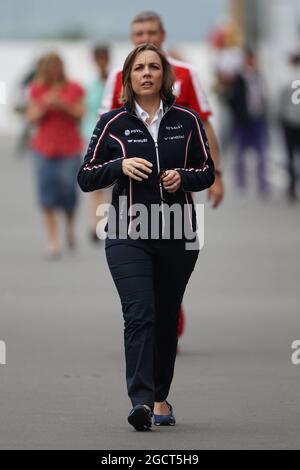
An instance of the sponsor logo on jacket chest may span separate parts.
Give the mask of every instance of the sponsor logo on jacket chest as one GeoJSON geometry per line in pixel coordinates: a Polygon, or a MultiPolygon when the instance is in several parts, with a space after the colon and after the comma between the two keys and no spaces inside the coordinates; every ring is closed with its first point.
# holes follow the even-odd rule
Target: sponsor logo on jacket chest
{"type": "Polygon", "coordinates": [[[128,137],[130,136],[131,138],[126,141],[129,143],[144,143],[148,142],[148,139],[146,138],[132,138],[133,137],[141,137],[145,134],[144,133],[142,130],[138,129],[126,129],[124,132],[125,136],[128,137]]]}
{"type": "Polygon", "coordinates": [[[185,134],[180,133],[183,131],[183,125],[181,124],[178,125],[172,126],[169,125],[165,126],[166,131],[176,131],[178,132],[174,134],[174,132],[169,135],[163,137],[165,141],[172,140],[184,139],[185,138],[185,134]]]}
{"type": "Polygon", "coordinates": [[[126,129],[124,132],[125,136],[127,137],[133,134],[133,135],[140,134],[144,134],[144,132],[142,130],[138,129],[126,129]]]}
{"type": "Polygon", "coordinates": [[[148,142],[148,139],[146,138],[142,139],[127,139],[127,142],[130,143],[144,143],[148,142]]]}
{"type": "Polygon", "coordinates": [[[184,139],[185,137],[185,135],[183,134],[179,135],[169,136],[164,137],[164,140],[173,140],[184,139]]]}

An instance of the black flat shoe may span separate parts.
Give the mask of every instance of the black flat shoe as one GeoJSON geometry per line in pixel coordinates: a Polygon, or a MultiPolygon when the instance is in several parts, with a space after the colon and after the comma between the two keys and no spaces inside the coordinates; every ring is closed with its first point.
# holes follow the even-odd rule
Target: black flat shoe
{"type": "Polygon", "coordinates": [[[133,407],[128,416],[128,422],[138,431],[146,431],[151,430],[153,414],[153,412],[149,410],[143,405],[137,405],[133,407]]]}
{"type": "Polygon", "coordinates": [[[159,426],[173,426],[176,424],[176,420],[174,414],[172,405],[167,401],[166,402],[170,411],[168,415],[160,415],[154,414],[154,425],[159,426]]]}

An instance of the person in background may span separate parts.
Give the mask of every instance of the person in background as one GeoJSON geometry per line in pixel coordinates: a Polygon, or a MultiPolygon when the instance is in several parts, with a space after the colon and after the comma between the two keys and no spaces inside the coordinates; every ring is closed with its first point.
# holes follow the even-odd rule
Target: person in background
{"type": "MultiPolygon", "coordinates": [[[[212,157],[215,168],[215,182],[207,191],[207,195],[214,208],[218,207],[222,201],[224,196],[224,190],[218,144],[214,130],[209,120],[209,118],[212,113],[210,107],[195,70],[191,65],[178,60],[168,57],[168,61],[172,65],[175,75],[174,92],[177,104],[190,108],[197,112],[201,119],[208,139],[212,157]]],[[[162,47],[166,37],[166,32],[164,28],[162,20],[158,14],[152,11],[143,11],[135,16],[131,23],[131,41],[135,47],[145,43],[151,43],[160,48],[162,47]]],[[[106,84],[100,112],[100,116],[113,109],[119,108],[122,104],[120,99],[122,87],[122,69],[120,66],[110,74],[106,84]]],[[[184,330],[185,322],[185,315],[181,306],[178,325],[178,336],[181,336],[184,330]]]]}
{"type": "MultiPolygon", "coordinates": [[[[107,45],[96,45],[93,50],[93,57],[97,70],[97,77],[86,89],[86,97],[85,99],[86,113],[82,123],[82,130],[86,143],[89,142],[96,124],[98,117],[99,106],[101,105],[104,87],[105,83],[107,79],[110,59],[110,53],[107,45]]],[[[100,203],[107,202],[107,191],[103,190],[94,191],[90,196],[90,238],[92,242],[97,242],[101,239],[97,236],[96,229],[99,219],[96,215],[97,208],[100,203]]]]}
{"type": "Polygon", "coordinates": [[[269,189],[267,181],[267,157],[266,153],[267,141],[267,129],[266,102],[264,84],[259,69],[257,55],[251,48],[246,48],[244,65],[239,73],[235,76],[227,90],[227,101],[232,113],[234,122],[233,127],[233,137],[236,144],[235,176],[237,186],[240,191],[245,191],[247,186],[245,157],[246,151],[250,148],[254,150],[257,156],[257,180],[259,193],[263,198],[269,195],[269,189]]]}
{"type": "Polygon", "coordinates": [[[31,135],[32,127],[26,118],[26,114],[28,101],[28,91],[32,82],[38,74],[42,59],[40,58],[34,63],[30,69],[26,74],[21,81],[15,94],[16,96],[16,101],[13,109],[20,116],[22,123],[22,128],[18,139],[16,145],[16,155],[22,156],[28,151],[28,147],[31,139],[31,135]]]}
{"type": "Polygon", "coordinates": [[[75,245],[74,226],[74,221],[77,198],[76,176],[81,163],[82,141],[80,130],[80,121],[84,113],[84,92],[80,85],[68,79],[65,74],[63,61],[57,53],[51,52],[43,57],[38,75],[30,87],[29,100],[27,111],[27,117],[30,123],[35,124],[35,130],[31,143],[32,154],[37,184],[39,204],[42,210],[48,241],[48,254],[51,259],[57,258],[61,253],[61,244],[58,237],[58,211],[62,210],[65,218],[66,240],[69,247],[73,249],[75,245]]]}
{"type": "Polygon", "coordinates": [[[300,51],[292,53],[289,57],[289,63],[292,75],[291,79],[281,91],[279,102],[279,119],[282,127],[287,153],[288,160],[287,161],[287,169],[289,178],[287,192],[287,196],[290,202],[295,202],[297,199],[297,176],[295,166],[295,162],[296,152],[300,150],[300,105],[293,101],[292,96],[295,90],[291,86],[292,82],[297,79],[299,79],[300,67],[300,51]]]}
{"type": "Polygon", "coordinates": [[[215,49],[216,56],[215,61],[215,77],[214,90],[219,99],[219,122],[220,120],[219,138],[220,146],[223,153],[229,152],[232,141],[232,116],[225,98],[228,90],[236,76],[241,71],[244,62],[243,41],[243,36],[238,25],[232,20],[224,23],[219,27],[212,31],[210,43],[215,49]]]}

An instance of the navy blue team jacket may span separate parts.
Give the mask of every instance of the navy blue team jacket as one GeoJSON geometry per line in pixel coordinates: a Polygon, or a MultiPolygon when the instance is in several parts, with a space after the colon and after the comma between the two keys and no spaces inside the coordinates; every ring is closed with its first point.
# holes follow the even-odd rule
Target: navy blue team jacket
{"type": "MultiPolygon", "coordinates": [[[[214,183],[214,165],[211,157],[207,139],[202,123],[197,113],[192,110],[176,104],[174,99],[168,103],[164,102],[164,114],[160,124],[157,142],[153,139],[146,125],[129,108],[128,104],[121,108],[103,114],[97,123],[92,136],[82,165],[78,175],[78,183],[81,189],[86,192],[108,187],[114,184],[112,200],[112,205],[118,215],[118,222],[114,230],[116,238],[121,234],[120,221],[125,219],[126,233],[130,236],[132,225],[139,213],[133,210],[136,204],[144,204],[150,210],[153,204],[160,206],[161,212],[159,238],[165,233],[166,209],[171,208],[173,204],[179,204],[182,209],[186,208],[187,218],[191,229],[194,233],[197,227],[195,210],[191,192],[203,191],[214,183]],[[138,157],[146,159],[152,163],[152,171],[147,180],[137,181],[123,174],[122,169],[122,159],[132,157],[138,157]],[[161,170],[175,169],[180,173],[182,183],[180,188],[174,193],[169,193],[163,188],[160,178],[161,170]],[[124,200],[126,209],[124,212],[124,200]]],[[[171,232],[170,239],[174,230],[171,218],[169,228],[171,232]]],[[[151,221],[149,221],[148,238],[150,233],[151,221]]]]}

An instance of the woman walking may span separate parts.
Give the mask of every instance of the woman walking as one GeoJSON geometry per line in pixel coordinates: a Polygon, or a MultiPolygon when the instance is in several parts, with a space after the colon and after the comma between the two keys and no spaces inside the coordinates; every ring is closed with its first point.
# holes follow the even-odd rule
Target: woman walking
{"type": "Polygon", "coordinates": [[[178,316],[183,295],[199,253],[197,243],[187,250],[188,240],[197,241],[196,230],[196,217],[191,192],[204,190],[214,183],[214,169],[205,133],[199,118],[195,112],[175,104],[175,98],[172,93],[174,79],[172,69],[163,53],[152,44],[145,44],[136,48],[128,56],[123,67],[123,107],[103,115],[97,124],[84,161],[78,176],[79,185],[83,191],[93,191],[116,183],[107,224],[106,253],[108,264],[121,301],[124,320],[124,331],[127,389],[133,407],[128,416],[129,423],[138,431],[151,429],[153,414],[155,425],[175,425],[174,409],[167,400],[173,376],[176,356],[178,316]],[[175,206],[180,209],[175,217],[170,216],[170,208],[175,206]],[[158,207],[158,217],[152,216],[158,207]]]}
{"type": "Polygon", "coordinates": [[[31,86],[27,116],[30,122],[36,125],[36,129],[31,144],[37,183],[39,203],[42,209],[48,240],[48,254],[51,259],[59,257],[61,246],[58,238],[57,213],[60,208],[63,212],[65,217],[67,245],[73,249],[75,244],[74,229],[74,218],[77,199],[76,190],[76,177],[81,161],[82,141],[79,128],[80,120],[84,113],[83,90],[78,84],[67,79],[65,74],[62,59],[55,53],[49,53],[42,59],[37,77],[31,86]]]}

